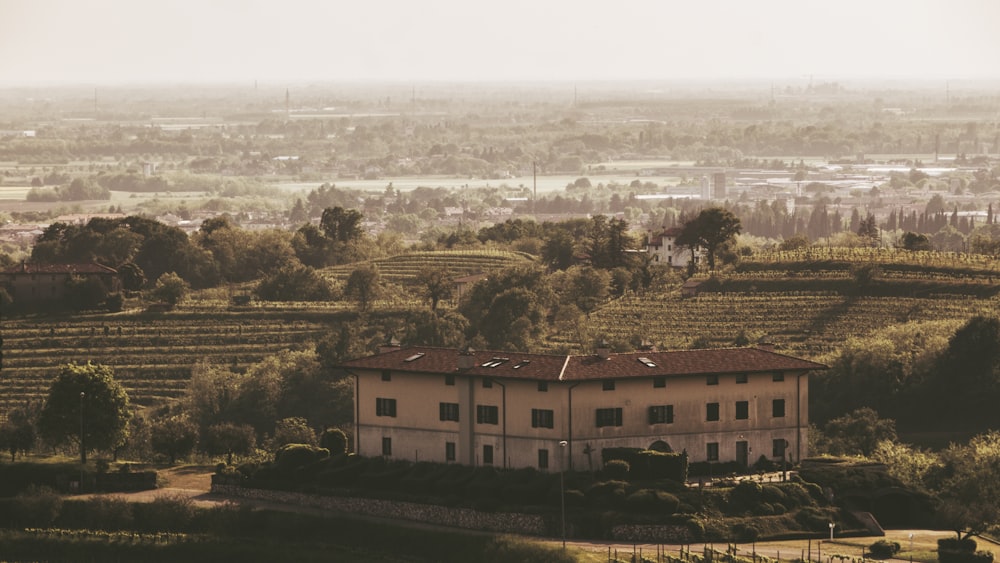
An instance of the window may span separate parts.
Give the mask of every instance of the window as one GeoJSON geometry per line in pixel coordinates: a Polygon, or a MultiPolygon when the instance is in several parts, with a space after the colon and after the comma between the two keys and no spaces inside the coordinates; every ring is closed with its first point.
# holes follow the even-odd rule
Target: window
{"type": "Polygon", "coordinates": [[[736,420],[744,420],[749,419],[749,406],[748,401],[737,401],[735,406],[736,408],[736,420]]]}
{"type": "Polygon", "coordinates": [[[554,411],[546,409],[532,409],[532,428],[554,428],[554,411]]]}
{"type": "Polygon", "coordinates": [[[488,378],[483,378],[482,383],[482,387],[485,388],[491,388],[493,387],[493,383],[492,379],[488,378]]]}
{"type": "Polygon", "coordinates": [[[649,424],[665,424],[673,423],[673,405],[663,405],[659,406],[649,406],[649,424]]]}
{"type": "Polygon", "coordinates": [[[396,399],[384,398],[376,398],[376,416],[396,417],[396,399]]]}
{"type": "Polygon", "coordinates": [[[446,375],[445,376],[445,385],[452,386],[456,385],[455,384],[455,376],[450,374],[446,375]]]}
{"type": "Polygon", "coordinates": [[[477,423],[482,424],[498,424],[499,417],[498,416],[498,406],[481,405],[477,405],[477,423]]]}
{"type": "Polygon", "coordinates": [[[772,381],[777,382],[783,382],[784,380],[784,373],[782,372],[776,372],[772,374],[772,381]]]}
{"type": "Polygon", "coordinates": [[[426,355],[422,352],[418,352],[404,359],[403,361],[408,363],[416,361],[420,359],[426,355]]]}
{"type": "Polygon", "coordinates": [[[617,426],[622,426],[622,408],[602,408],[596,410],[596,427],[617,426]]]}
{"type": "Polygon", "coordinates": [[[483,445],[483,464],[488,465],[493,465],[493,450],[494,450],[492,445],[483,445]]]}
{"type": "Polygon", "coordinates": [[[615,381],[613,380],[604,380],[602,383],[602,390],[607,391],[611,391],[615,390],[615,381]]]}
{"type": "Polygon", "coordinates": [[[537,388],[539,392],[547,392],[548,390],[548,382],[542,381],[541,381],[537,383],[537,388]]]}
{"type": "Polygon", "coordinates": [[[716,442],[712,442],[707,444],[706,453],[706,457],[707,461],[719,461],[719,444],[716,442]]]}
{"type": "Polygon", "coordinates": [[[538,469],[547,469],[549,466],[549,451],[546,449],[538,449],[538,469]]]}
{"type": "Polygon", "coordinates": [[[384,381],[391,381],[391,371],[389,370],[382,370],[381,373],[381,380],[384,381]]]}
{"type": "Polygon", "coordinates": [[[641,357],[637,359],[639,360],[638,361],[647,367],[652,368],[657,367],[657,364],[647,357],[641,357]]]}
{"type": "Polygon", "coordinates": [[[735,377],[735,382],[738,384],[744,384],[748,383],[748,375],[744,373],[742,374],[737,374],[735,377]]]}
{"type": "Polygon", "coordinates": [[[781,418],[785,416],[785,399],[774,399],[772,402],[772,417],[777,418],[781,418]]]}
{"type": "Polygon", "coordinates": [[[719,412],[719,403],[708,403],[706,406],[706,421],[718,421],[720,417],[719,412]]]}
{"type": "Polygon", "coordinates": [[[708,375],[706,379],[706,384],[709,385],[718,385],[719,383],[718,376],[716,375],[708,375]]]}
{"type": "Polygon", "coordinates": [[[446,461],[456,461],[456,447],[454,442],[446,442],[445,447],[445,455],[446,461]]]}
{"type": "Polygon", "coordinates": [[[439,412],[441,421],[459,421],[459,405],[456,403],[439,403],[439,412]]]}
{"type": "Polygon", "coordinates": [[[787,445],[787,441],[784,439],[773,439],[772,444],[772,457],[780,457],[784,458],[787,445]]]}
{"type": "Polygon", "coordinates": [[[661,376],[662,377],[654,377],[653,382],[653,387],[656,388],[665,388],[666,386],[666,378],[661,376]]]}
{"type": "Polygon", "coordinates": [[[392,456],[392,442],[390,437],[382,437],[382,456],[392,456]]]}

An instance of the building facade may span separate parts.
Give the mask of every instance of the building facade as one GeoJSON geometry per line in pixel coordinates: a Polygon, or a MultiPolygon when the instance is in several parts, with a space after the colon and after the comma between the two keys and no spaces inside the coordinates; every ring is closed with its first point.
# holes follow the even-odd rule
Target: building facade
{"type": "Polygon", "coordinates": [[[665,228],[661,233],[649,234],[646,250],[654,264],[666,265],[678,268],[685,268],[692,261],[697,265],[704,256],[704,250],[697,247],[693,249],[689,247],[676,245],[676,240],[682,230],[677,227],[665,228]]]}
{"type": "Polygon", "coordinates": [[[797,461],[807,455],[808,399],[808,373],[827,366],[757,348],[720,349],[575,356],[412,347],[388,347],[379,354],[347,362],[341,366],[355,379],[355,451],[359,455],[513,468],[534,467],[541,469],[599,469],[602,448],[631,447],[688,453],[690,461],[735,461],[748,466],[763,456],[774,461],[797,461]]]}

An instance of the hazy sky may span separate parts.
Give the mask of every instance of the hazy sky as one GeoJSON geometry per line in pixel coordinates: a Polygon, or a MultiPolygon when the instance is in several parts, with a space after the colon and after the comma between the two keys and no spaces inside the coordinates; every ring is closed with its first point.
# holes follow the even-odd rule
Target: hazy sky
{"type": "Polygon", "coordinates": [[[71,83],[287,80],[555,80],[800,78],[814,76],[817,81],[851,78],[1000,79],[1000,0],[684,0],[493,0],[157,0],[0,0],[0,84],[59,82],[71,83]]]}

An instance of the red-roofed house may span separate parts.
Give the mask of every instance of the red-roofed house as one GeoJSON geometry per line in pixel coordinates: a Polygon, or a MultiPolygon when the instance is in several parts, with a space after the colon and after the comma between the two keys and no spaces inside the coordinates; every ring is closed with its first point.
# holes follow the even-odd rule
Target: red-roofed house
{"type": "Polygon", "coordinates": [[[807,455],[808,399],[808,373],[827,366],[758,348],[745,348],[573,356],[392,346],[381,353],[342,364],[355,379],[355,451],[361,455],[503,467],[588,468],[599,466],[601,448],[632,447],[689,453],[691,461],[736,461],[747,466],[762,456],[775,461],[801,459],[807,455]]]}
{"type": "Polygon", "coordinates": [[[118,272],[112,268],[94,263],[64,264],[29,263],[23,262],[0,272],[0,286],[4,287],[16,304],[43,303],[52,303],[64,297],[67,287],[67,282],[75,278],[98,278],[109,292],[119,291],[120,287],[118,272]]]}

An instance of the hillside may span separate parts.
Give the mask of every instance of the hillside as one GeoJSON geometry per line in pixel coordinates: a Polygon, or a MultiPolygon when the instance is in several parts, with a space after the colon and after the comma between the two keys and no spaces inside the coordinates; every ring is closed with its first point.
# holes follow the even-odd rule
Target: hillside
{"type": "MultiPolygon", "coordinates": [[[[731,346],[768,336],[782,352],[813,358],[838,350],[846,338],[908,321],[966,319],[975,314],[1000,314],[995,277],[999,275],[992,258],[926,253],[882,253],[858,249],[812,249],[808,252],[759,255],[705,281],[697,297],[682,298],[679,285],[611,301],[584,320],[584,333],[619,342],[650,341],[664,349],[688,348],[695,344],[712,347],[731,346]],[[857,264],[877,264],[873,278],[859,285],[857,264]]],[[[206,292],[168,313],[147,313],[138,308],[124,313],[60,317],[3,319],[4,353],[0,390],[0,413],[8,406],[43,397],[59,364],[91,361],[111,365],[136,404],[153,404],[182,395],[194,363],[206,361],[242,368],[282,349],[304,349],[342,322],[357,319],[356,306],[346,302],[312,303],[258,303],[235,307],[217,293],[206,292]]],[[[375,304],[375,316],[388,318],[427,305],[414,293],[416,273],[429,264],[457,275],[494,271],[529,262],[530,256],[512,252],[489,250],[417,252],[375,261],[384,280],[400,289],[375,304]]],[[[546,350],[581,350],[576,334],[553,334],[538,346],[546,350]]],[[[324,276],[341,281],[350,273],[350,265],[323,270],[324,276]]]]}
{"type": "MultiPolygon", "coordinates": [[[[135,309],[121,313],[3,319],[3,369],[0,378],[0,415],[10,406],[44,397],[58,366],[69,362],[84,363],[88,361],[112,366],[134,403],[146,405],[181,396],[188,382],[191,366],[200,361],[224,364],[239,370],[280,350],[307,348],[342,322],[356,319],[355,305],[344,302],[310,303],[254,303],[236,308],[215,289],[196,294],[173,311],[154,314],[135,309]]],[[[428,264],[458,275],[494,271],[530,261],[525,255],[505,250],[417,252],[375,261],[385,282],[413,289],[415,275],[428,264]]],[[[375,309],[392,316],[392,311],[410,307],[425,307],[419,298],[407,292],[389,294],[375,304],[375,309]]],[[[353,266],[344,266],[323,270],[326,276],[343,281],[353,266]]]]}
{"type": "Polygon", "coordinates": [[[813,248],[797,252],[769,253],[746,259],[732,269],[702,280],[698,296],[685,298],[678,287],[666,292],[629,296],[610,303],[591,314],[587,322],[590,333],[619,341],[635,341],[644,339],[667,348],[689,348],[694,342],[713,347],[734,345],[742,335],[751,342],[767,336],[781,351],[812,358],[838,349],[847,337],[862,337],[874,330],[909,321],[965,319],[977,314],[996,315],[1000,309],[996,280],[1000,280],[1000,262],[991,257],[945,253],[813,248]]]}

